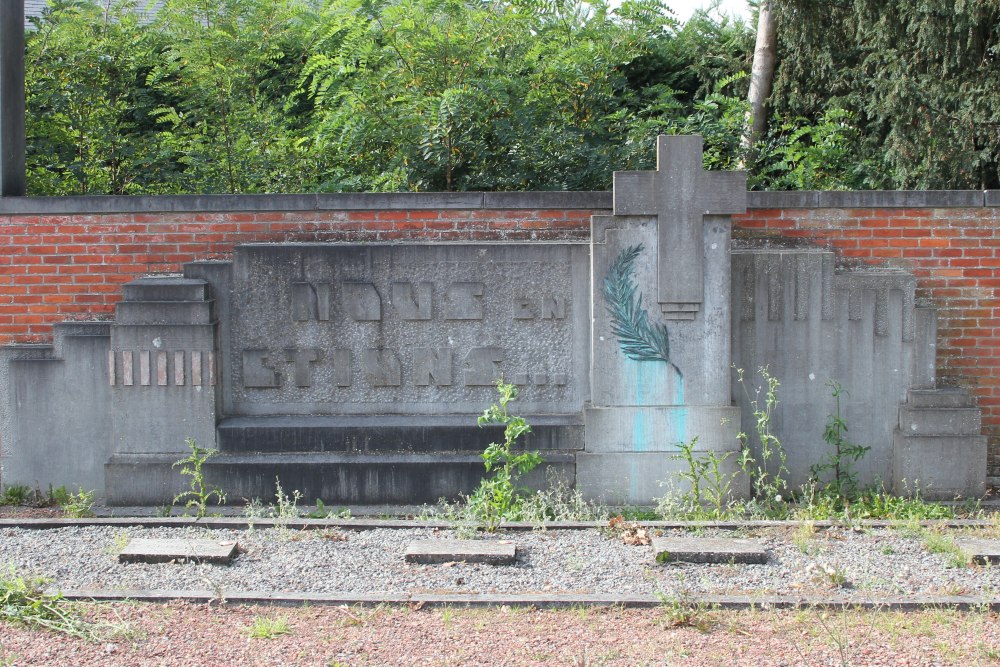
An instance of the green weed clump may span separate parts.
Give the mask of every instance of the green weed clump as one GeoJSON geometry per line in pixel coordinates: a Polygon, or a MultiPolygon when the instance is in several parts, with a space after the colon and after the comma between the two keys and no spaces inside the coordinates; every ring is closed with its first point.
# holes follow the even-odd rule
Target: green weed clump
{"type": "Polygon", "coordinates": [[[217,450],[200,448],[192,438],[188,438],[184,441],[191,451],[186,458],[176,461],[172,467],[181,467],[180,473],[191,478],[189,484],[189,490],[181,493],[174,497],[173,504],[184,501],[185,512],[195,508],[197,518],[204,518],[207,513],[207,506],[214,497],[219,505],[225,503],[226,495],[220,489],[206,486],[203,468],[205,462],[217,453],[217,450]]]}
{"type": "Polygon", "coordinates": [[[13,567],[9,567],[6,573],[0,576],[0,620],[37,628],[43,628],[83,639],[91,639],[94,634],[93,627],[79,616],[59,593],[48,593],[43,590],[47,580],[40,578],[30,578],[19,575],[13,567]]]}

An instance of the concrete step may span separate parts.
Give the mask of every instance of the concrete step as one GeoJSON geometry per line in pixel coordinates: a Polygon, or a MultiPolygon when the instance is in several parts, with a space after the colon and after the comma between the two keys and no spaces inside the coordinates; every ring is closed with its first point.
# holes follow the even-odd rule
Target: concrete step
{"type": "Polygon", "coordinates": [[[127,283],[122,287],[123,301],[202,301],[208,298],[208,285],[206,281],[197,279],[175,278],[142,278],[127,283]]]}
{"type": "MultiPolygon", "coordinates": [[[[234,454],[247,453],[332,452],[350,454],[389,452],[480,452],[492,442],[503,441],[503,428],[499,426],[476,427],[476,415],[421,416],[407,415],[381,415],[377,416],[304,417],[242,417],[226,419],[218,426],[218,444],[221,451],[234,454]]],[[[583,425],[578,415],[526,416],[533,432],[523,439],[522,446],[528,449],[559,450],[578,450],[584,447],[583,425]]]]}
{"type": "Polygon", "coordinates": [[[915,408],[905,404],[899,408],[899,429],[908,436],[916,436],[939,435],[947,436],[956,435],[980,435],[982,428],[982,418],[981,411],[977,408],[915,408]]]}
{"type": "MultiPolygon", "coordinates": [[[[401,454],[361,454],[299,453],[295,454],[239,455],[219,454],[208,459],[203,467],[207,486],[221,488],[230,504],[241,504],[246,499],[260,498],[265,503],[274,502],[277,478],[287,495],[299,490],[306,505],[321,499],[326,505],[423,503],[434,504],[441,498],[455,499],[474,490],[485,474],[482,457],[469,453],[401,454]]],[[[187,490],[188,478],[182,477],[172,464],[185,455],[179,452],[171,454],[115,454],[105,465],[109,505],[169,505],[175,495],[187,490]]],[[[546,467],[555,468],[571,480],[575,464],[574,453],[543,451],[544,464],[522,480],[528,488],[544,488],[546,467]]]]}
{"type": "Polygon", "coordinates": [[[116,305],[116,324],[121,325],[167,325],[174,324],[197,325],[208,324],[212,322],[211,311],[212,301],[123,301],[116,305]]]}
{"type": "Polygon", "coordinates": [[[957,498],[980,498],[985,491],[985,477],[987,454],[987,437],[982,435],[914,436],[898,430],[893,435],[893,492],[898,495],[918,495],[929,500],[953,500],[957,498]]]}
{"type": "Polygon", "coordinates": [[[919,408],[952,408],[975,407],[972,397],[966,389],[948,388],[946,389],[910,389],[907,393],[907,404],[912,407],[919,408]]]}

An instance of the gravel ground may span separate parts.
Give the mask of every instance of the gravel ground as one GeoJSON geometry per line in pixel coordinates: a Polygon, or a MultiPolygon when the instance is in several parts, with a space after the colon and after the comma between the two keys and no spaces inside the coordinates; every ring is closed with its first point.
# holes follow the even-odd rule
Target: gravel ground
{"type": "MultiPolygon", "coordinates": [[[[629,546],[597,529],[497,534],[486,539],[514,540],[518,550],[518,564],[504,567],[466,564],[418,565],[404,563],[406,544],[417,539],[454,537],[451,531],[426,528],[406,529],[282,531],[274,529],[243,531],[172,528],[79,527],[47,530],[0,529],[0,567],[11,563],[19,572],[46,577],[56,589],[133,589],[297,593],[573,593],[635,595],[736,594],[821,595],[878,601],[879,597],[915,594],[1000,596],[1000,568],[980,566],[952,567],[947,554],[931,553],[920,535],[890,528],[858,532],[839,528],[811,534],[786,528],[766,528],[739,534],[761,540],[770,554],[765,565],[657,565],[651,547],[629,546]],[[130,537],[154,538],[206,538],[237,541],[244,552],[229,566],[182,564],[118,564],[116,556],[130,537]]],[[[698,536],[734,536],[732,531],[700,530],[698,536]]],[[[692,535],[681,531],[667,531],[663,534],[692,535]]]]}

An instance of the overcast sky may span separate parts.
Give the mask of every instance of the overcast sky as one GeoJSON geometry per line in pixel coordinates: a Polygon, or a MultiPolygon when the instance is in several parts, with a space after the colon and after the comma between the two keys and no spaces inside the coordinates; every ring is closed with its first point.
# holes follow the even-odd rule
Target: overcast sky
{"type": "MultiPolygon", "coordinates": [[[[664,2],[675,14],[680,21],[686,21],[695,10],[699,8],[706,7],[713,3],[709,0],[664,0],[664,2]]],[[[740,16],[749,20],[751,12],[746,0],[721,0],[719,9],[723,14],[740,16]]]]}

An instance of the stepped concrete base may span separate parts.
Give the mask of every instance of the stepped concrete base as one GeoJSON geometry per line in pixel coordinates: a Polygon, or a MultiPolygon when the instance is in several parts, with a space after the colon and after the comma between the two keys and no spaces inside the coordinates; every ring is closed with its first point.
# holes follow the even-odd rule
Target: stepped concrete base
{"type": "MultiPolygon", "coordinates": [[[[478,454],[437,452],[433,454],[360,454],[316,453],[239,455],[220,454],[208,459],[203,468],[207,485],[221,489],[231,504],[257,498],[269,503],[275,496],[277,479],[287,494],[300,491],[306,504],[321,498],[326,504],[393,504],[436,503],[440,498],[454,499],[473,490],[485,475],[482,459],[478,454]]],[[[116,454],[105,465],[109,506],[172,504],[174,496],[187,489],[188,479],[171,466],[180,457],[176,454],[116,454]]],[[[520,480],[529,488],[543,488],[548,468],[572,481],[574,477],[574,455],[566,452],[541,451],[545,464],[520,480]]]]}
{"type": "MultiPolygon", "coordinates": [[[[476,427],[474,416],[373,415],[369,416],[314,417],[243,417],[226,419],[218,426],[218,446],[221,451],[229,453],[269,452],[274,453],[332,452],[349,453],[409,452],[431,453],[443,451],[480,453],[492,442],[503,442],[503,426],[476,427]]],[[[533,431],[522,439],[521,448],[529,450],[568,450],[583,449],[584,443],[582,419],[577,415],[525,416],[533,431]]]]}
{"type": "Polygon", "coordinates": [[[907,436],[897,430],[893,439],[893,493],[900,495],[918,495],[929,500],[953,500],[957,498],[979,498],[985,493],[985,466],[987,446],[987,438],[983,436],[958,435],[954,436],[907,436]]]}
{"type": "MultiPolygon", "coordinates": [[[[670,459],[675,452],[632,453],[626,452],[600,453],[580,452],[576,458],[576,475],[577,485],[588,499],[612,505],[651,505],[672,490],[679,492],[687,491],[688,485],[680,477],[679,473],[688,469],[685,462],[670,459]]],[[[739,472],[735,452],[720,465],[720,474],[732,480],[728,496],[735,498],[746,497],[749,493],[748,480],[739,472]]],[[[696,455],[706,456],[706,451],[697,451],[696,455]]]]}

